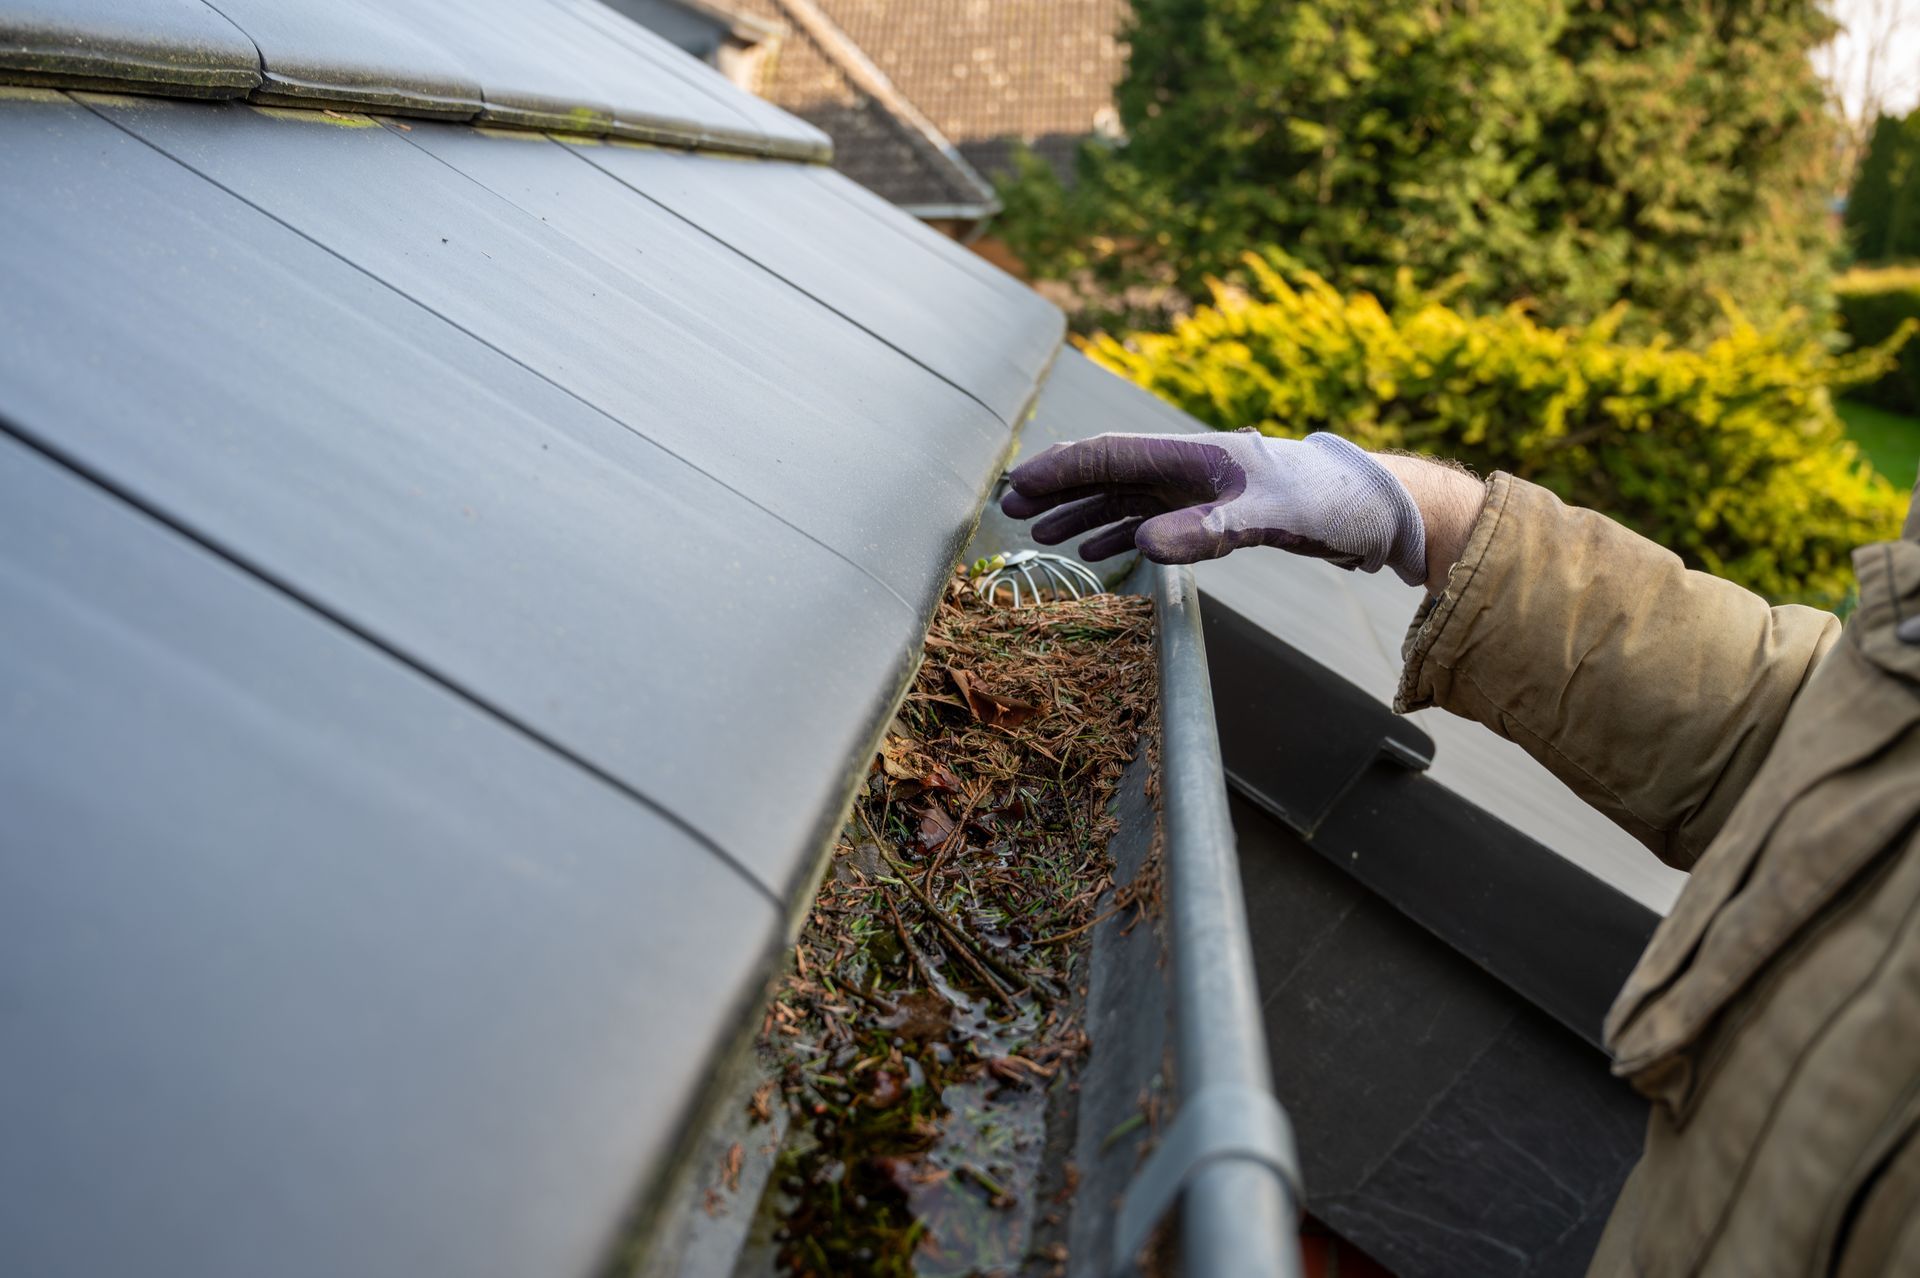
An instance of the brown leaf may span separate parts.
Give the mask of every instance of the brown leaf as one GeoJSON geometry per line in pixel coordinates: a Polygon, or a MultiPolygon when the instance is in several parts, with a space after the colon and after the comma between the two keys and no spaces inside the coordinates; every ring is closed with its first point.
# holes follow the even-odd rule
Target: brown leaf
{"type": "Polygon", "coordinates": [[[910,738],[896,735],[889,735],[883,743],[880,753],[880,764],[889,777],[900,780],[917,779],[926,773],[925,761],[919,757],[919,744],[910,738]]]}
{"type": "Polygon", "coordinates": [[[923,848],[930,850],[944,845],[955,831],[955,822],[939,804],[931,804],[922,812],[916,836],[923,848]]]}
{"type": "Polygon", "coordinates": [[[992,691],[982,686],[962,669],[950,666],[947,671],[964,698],[975,719],[991,727],[1010,729],[1019,727],[1037,712],[1033,705],[992,691]]]}
{"type": "Polygon", "coordinates": [[[740,1143],[736,1142],[729,1149],[725,1158],[722,1174],[722,1183],[729,1193],[738,1193],[743,1159],[743,1150],[740,1143]]]}
{"type": "Polygon", "coordinates": [[[770,1079],[761,1084],[752,1095],[748,1105],[748,1115],[755,1124],[765,1124],[772,1120],[772,1098],[776,1085],[774,1081],[770,1079]]]}
{"type": "Polygon", "coordinates": [[[936,763],[929,773],[918,779],[930,790],[958,791],[961,787],[961,783],[955,774],[943,764],[936,763]]]}

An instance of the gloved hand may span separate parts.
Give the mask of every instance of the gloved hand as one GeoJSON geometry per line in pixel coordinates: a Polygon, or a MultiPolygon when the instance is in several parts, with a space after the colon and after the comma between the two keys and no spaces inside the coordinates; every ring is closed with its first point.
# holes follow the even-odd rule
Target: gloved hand
{"type": "Polygon", "coordinates": [[[1319,432],[1301,440],[1270,438],[1249,430],[1229,433],[1170,435],[1108,434],[1052,447],[1015,467],[1001,509],[1019,520],[1044,514],[1030,530],[1035,540],[1051,546],[1093,529],[1101,530],[1079,547],[1082,559],[1099,560],[1136,546],[1149,558],[1162,563],[1192,563],[1250,545],[1268,545],[1370,572],[1389,565],[1409,585],[1423,584],[1427,575],[1425,530],[1420,510],[1405,486],[1375,458],[1339,436],[1319,432]]]}

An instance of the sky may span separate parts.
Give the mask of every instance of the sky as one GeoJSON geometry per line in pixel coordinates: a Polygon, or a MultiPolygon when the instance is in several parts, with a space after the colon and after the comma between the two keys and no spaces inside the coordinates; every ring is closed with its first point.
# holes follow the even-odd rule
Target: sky
{"type": "Polygon", "coordinates": [[[1920,0],[1830,0],[1833,14],[1847,29],[1830,47],[1815,54],[1815,65],[1838,88],[1850,117],[1857,118],[1864,98],[1877,84],[1887,113],[1905,113],[1920,104],[1920,0]],[[1877,72],[1871,71],[1870,46],[1877,44],[1882,51],[1877,72]]]}

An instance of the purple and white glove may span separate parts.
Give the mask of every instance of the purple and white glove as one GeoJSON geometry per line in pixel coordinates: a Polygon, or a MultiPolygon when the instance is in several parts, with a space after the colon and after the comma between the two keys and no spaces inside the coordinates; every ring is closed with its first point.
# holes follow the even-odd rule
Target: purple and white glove
{"type": "Polygon", "coordinates": [[[1248,430],[1229,433],[1170,435],[1107,434],[1050,448],[1014,468],[1001,509],[1020,520],[1044,514],[1030,529],[1035,540],[1050,546],[1099,528],[1078,550],[1083,559],[1098,560],[1137,546],[1148,558],[1164,563],[1189,563],[1220,556],[1243,546],[1267,545],[1370,572],[1388,565],[1410,586],[1427,578],[1424,524],[1418,506],[1402,483],[1372,456],[1339,436],[1319,432],[1301,440],[1272,438],[1248,430]]]}

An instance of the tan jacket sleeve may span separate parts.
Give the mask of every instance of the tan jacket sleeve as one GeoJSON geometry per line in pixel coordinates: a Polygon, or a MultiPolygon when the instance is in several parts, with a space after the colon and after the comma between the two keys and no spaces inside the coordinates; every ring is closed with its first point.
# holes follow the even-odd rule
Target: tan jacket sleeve
{"type": "Polygon", "coordinates": [[[1578,794],[1675,867],[1689,869],[1717,832],[1769,750],[1793,697],[1842,632],[1837,617],[1805,606],[1775,607],[1735,584],[1684,567],[1676,555],[1594,512],[1564,505],[1546,489],[1497,473],[1489,483],[1488,499],[1441,597],[1424,610],[1409,635],[1397,710],[1436,705],[1480,722],[1525,748],[1578,794]]]}

